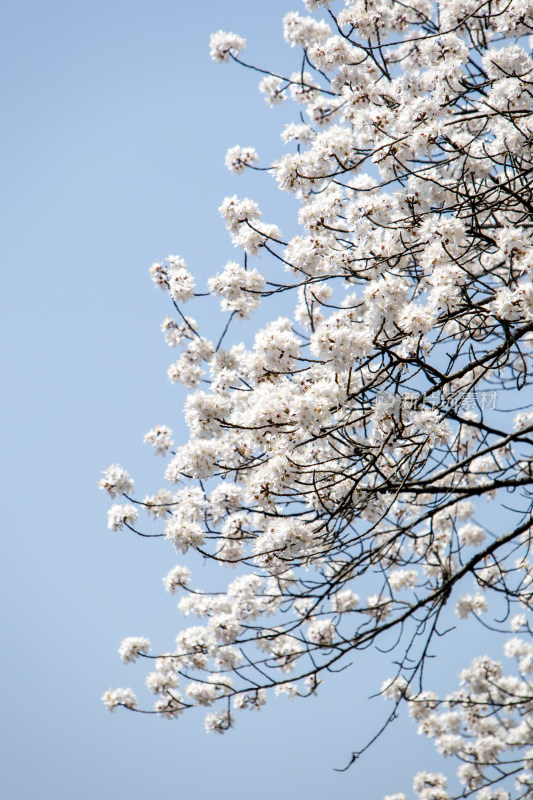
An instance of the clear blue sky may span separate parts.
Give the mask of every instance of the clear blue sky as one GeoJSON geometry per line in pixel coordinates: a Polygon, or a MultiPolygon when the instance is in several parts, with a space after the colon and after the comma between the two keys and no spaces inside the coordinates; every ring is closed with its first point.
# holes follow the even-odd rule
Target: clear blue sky
{"type": "Polygon", "coordinates": [[[101,471],[109,462],[121,461],[148,491],[160,488],[162,465],[142,442],[142,435],[156,422],[174,426],[178,441],[186,435],[181,419],[183,395],[166,381],[166,369],[174,354],[164,343],[158,326],[169,310],[165,296],[152,289],[147,267],[170,253],[182,254],[201,282],[234,255],[216,209],[226,194],[251,193],[280,227],[293,206],[277,195],[268,176],[242,182],[224,169],[223,158],[228,146],[254,144],[266,160],[283,151],[279,135],[285,111],[269,111],[256,89],[258,76],[209,61],[208,34],[220,28],[237,31],[249,39],[247,56],[260,65],[298,65],[281,36],[281,16],[302,6],[299,1],[206,0],[200,4],[163,0],[3,0],[0,40],[2,95],[1,162],[3,378],[4,521],[2,703],[3,731],[1,782],[5,797],[21,800],[170,797],[227,798],[234,800],[300,797],[372,800],[389,791],[410,790],[413,771],[433,765],[432,748],[416,736],[411,722],[391,735],[357,768],[343,774],[334,772],[374,729],[386,708],[382,700],[367,701],[378,671],[370,655],[325,687],[320,698],[293,703],[280,699],[258,714],[243,714],[235,731],[224,737],[205,735],[200,714],[173,723],[123,712],[108,715],[99,698],[109,686],[141,687],[146,669],[121,665],[116,650],[123,635],[146,635],[168,648],[181,623],[173,600],[163,591],[161,579],[177,561],[168,543],[149,543],[106,530],[107,501],[95,487],[101,471]],[[400,744],[409,733],[412,743],[400,753],[400,744]]]}

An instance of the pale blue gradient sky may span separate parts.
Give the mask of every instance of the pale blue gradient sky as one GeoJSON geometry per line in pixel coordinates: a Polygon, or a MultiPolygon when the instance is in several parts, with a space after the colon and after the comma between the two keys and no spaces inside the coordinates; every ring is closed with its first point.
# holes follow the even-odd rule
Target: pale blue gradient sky
{"type": "MultiPolygon", "coordinates": [[[[117,460],[131,470],[143,492],[160,486],[162,467],[141,440],[151,425],[166,422],[183,440],[182,393],[168,383],[165,372],[173,354],[164,343],[158,326],[169,310],[165,296],[153,290],[146,269],[170,253],[182,254],[201,282],[234,255],[216,209],[226,194],[247,193],[258,198],[268,220],[282,223],[294,206],[276,193],[270,176],[237,179],[224,169],[223,155],[232,144],[254,144],[267,161],[283,150],[278,134],[290,110],[270,111],[257,91],[257,76],[208,59],[208,34],[222,27],[248,37],[247,56],[257,64],[298,69],[298,57],[281,40],[281,16],[301,4],[298,0],[181,2],[124,0],[3,0],[0,45],[3,118],[1,160],[3,378],[4,504],[2,715],[4,722],[1,779],[4,796],[21,800],[216,796],[234,800],[300,797],[372,800],[392,791],[410,790],[412,772],[435,763],[431,747],[416,737],[411,722],[385,740],[358,767],[344,774],[334,772],[375,728],[386,709],[382,700],[364,701],[375,688],[375,673],[390,674],[367,654],[352,669],[332,679],[319,698],[291,703],[281,698],[259,714],[242,714],[236,730],[225,737],[205,736],[199,713],[173,723],[123,712],[108,715],[99,698],[109,686],[141,687],[147,669],[121,666],[116,650],[123,635],[149,635],[161,649],[169,648],[180,623],[174,600],[164,593],[160,579],[177,560],[168,543],[148,542],[106,530],[107,501],[95,488],[102,468],[117,460]],[[414,746],[398,750],[408,731],[414,746]]],[[[202,566],[194,574],[201,584],[202,566]]]]}

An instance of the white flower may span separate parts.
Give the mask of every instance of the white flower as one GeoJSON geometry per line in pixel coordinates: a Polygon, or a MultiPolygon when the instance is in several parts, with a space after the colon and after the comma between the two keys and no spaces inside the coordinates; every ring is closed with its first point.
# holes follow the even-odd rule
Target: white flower
{"type": "Polygon", "coordinates": [[[155,453],[164,456],[172,447],[174,443],[172,439],[172,430],[164,425],[157,425],[146,433],[143,440],[154,447],[155,453]]]}
{"type": "Polygon", "coordinates": [[[485,531],[479,526],[473,523],[469,523],[459,528],[458,533],[459,541],[465,545],[479,545],[485,540],[485,531]]]}
{"type": "Polygon", "coordinates": [[[258,156],[256,150],[252,147],[245,147],[235,146],[227,151],[225,159],[225,166],[231,171],[237,174],[241,174],[245,170],[246,166],[249,166],[258,161],[258,156]]]}
{"type": "Polygon", "coordinates": [[[208,630],[215,636],[216,640],[223,644],[233,644],[237,639],[242,629],[239,619],[231,613],[221,613],[211,617],[208,624],[208,630]]]}
{"type": "Polygon", "coordinates": [[[462,737],[455,734],[448,733],[441,736],[436,740],[436,745],[438,752],[447,757],[450,756],[456,755],[465,749],[465,743],[462,737]]]}
{"type": "Polygon", "coordinates": [[[528,412],[520,412],[515,416],[514,423],[514,429],[517,431],[523,431],[533,426],[533,410],[528,412]]]}
{"type": "Polygon", "coordinates": [[[211,706],[220,696],[215,686],[204,683],[191,683],[185,689],[185,695],[197,705],[211,706]]]}
{"type": "Polygon", "coordinates": [[[517,614],[512,617],[510,623],[511,630],[516,633],[521,627],[525,627],[526,623],[526,618],[524,614],[517,614]]]}
{"type": "Polygon", "coordinates": [[[170,593],[176,593],[181,588],[186,588],[190,582],[191,572],[188,567],[176,565],[178,566],[173,567],[163,580],[166,590],[170,593]]]}
{"type": "Polygon", "coordinates": [[[489,50],[483,57],[483,65],[490,78],[496,78],[507,77],[511,75],[529,76],[533,69],[533,63],[526,51],[517,44],[513,43],[501,48],[489,50]]]}
{"type": "Polygon", "coordinates": [[[353,610],[359,605],[359,597],[350,590],[341,590],[331,597],[332,609],[337,612],[340,613],[353,610]]]}
{"type": "Polygon", "coordinates": [[[261,365],[265,371],[274,372],[283,372],[295,368],[300,351],[300,340],[290,329],[290,321],[286,318],[279,318],[258,332],[255,337],[255,352],[261,365]]]}
{"type": "Polygon", "coordinates": [[[144,497],[143,504],[148,514],[155,519],[162,517],[165,518],[171,510],[176,501],[176,497],[172,492],[167,489],[160,489],[156,495],[148,495],[144,497]]]}
{"type": "Polygon", "coordinates": [[[170,347],[176,347],[192,337],[197,329],[197,324],[195,320],[187,317],[186,322],[179,324],[171,318],[167,316],[160,327],[165,336],[165,340],[170,347]]]}
{"type": "Polygon", "coordinates": [[[235,648],[228,646],[219,646],[217,649],[214,664],[216,669],[228,671],[232,669],[243,660],[242,654],[235,648]]]}
{"type": "Polygon", "coordinates": [[[185,517],[182,514],[178,513],[169,518],[165,524],[165,535],[174,545],[177,550],[185,554],[190,547],[196,549],[202,545],[205,537],[205,533],[202,527],[197,523],[185,517]]]}
{"type": "Polygon", "coordinates": [[[445,419],[442,419],[441,414],[436,409],[417,411],[414,415],[414,420],[422,435],[427,438],[430,445],[446,445],[450,436],[450,429],[448,424],[445,419]]]}
{"type": "Polygon", "coordinates": [[[230,713],[226,711],[223,712],[207,714],[204,721],[205,729],[207,733],[215,732],[221,734],[223,733],[231,727],[233,721],[230,713]]]}
{"type": "Polygon", "coordinates": [[[467,617],[472,613],[474,613],[479,616],[488,609],[487,600],[479,593],[473,596],[469,594],[460,597],[455,608],[455,612],[459,618],[463,619],[467,617]]]}
{"type": "Polygon", "coordinates": [[[138,512],[134,505],[128,504],[121,505],[117,504],[113,504],[109,510],[107,516],[109,529],[115,531],[120,530],[125,525],[133,526],[138,516],[138,512]]]}
{"type": "Polygon", "coordinates": [[[244,222],[249,221],[255,223],[261,219],[261,214],[256,203],[248,198],[238,199],[236,195],[225,198],[219,209],[221,215],[225,222],[226,227],[230,234],[234,235],[238,234],[240,228],[244,222]]]}
{"type": "Polygon", "coordinates": [[[367,605],[366,609],[363,612],[374,618],[381,621],[390,615],[391,611],[390,606],[390,601],[375,594],[368,597],[366,601],[367,605]]]}
{"type": "Polygon", "coordinates": [[[408,696],[408,683],[402,675],[393,679],[389,679],[384,682],[381,687],[381,691],[387,700],[398,700],[408,696]]]}
{"type": "Polygon", "coordinates": [[[213,474],[216,470],[218,458],[223,456],[224,450],[224,442],[217,439],[203,439],[199,440],[192,440],[186,445],[179,448],[175,456],[168,466],[165,475],[166,479],[172,482],[179,482],[182,475],[194,478],[205,478],[213,474]]]}
{"type": "Polygon", "coordinates": [[[388,577],[389,585],[393,591],[398,591],[404,589],[410,588],[416,585],[418,578],[417,571],[412,569],[408,570],[401,569],[403,570],[396,570],[390,573],[388,577]]]}
{"type": "Polygon", "coordinates": [[[308,11],[312,11],[321,6],[327,8],[331,5],[332,0],[303,0],[304,4],[308,11]]]}
{"type": "Polygon", "coordinates": [[[287,96],[284,90],[285,86],[282,80],[275,76],[267,76],[260,81],[259,86],[260,92],[265,95],[265,100],[269,106],[279,105],[284,102],[287,96]]]}
{"type": "Polygon", "coordinates": [[[223,297],[221,307],[223,311],[235,312],[240,318],[246,318],[260,304],[262,292],[265,286],[265,278],[256,269],[248,271],[235,262],[231,261],[224,266],[223,272],[210,279],[208,283],[210,291],[216,296],[223,297]]]}
{"type": "Polygon", "coordinates": [[[249,709],[260,710],[261,707],[266,704],[267,698],[266,690],[260,689],[249,693],[236,695],[233,699],[233,704],[236,709],[249,709]]]}
{"type": "Polygon", "coordinates": [[[174,691],[170,694],[163,693],[162,697],[157,700],[154,704],[154,711],[160,716],[167,719],[175,719],[182,713],[185,707],[180,697],[174,691]]]}
{"type": "Polygon", "coordinates": [[[507,657],[520,658],[526,655],[533,653],[533,647],[527,642],[517,637],[513,637],[506,642],[504,646],[504,653],[507,657]]]}
{"type": "Polygon", "coordinates": [[[224,62],[230,60],[230,54],[234,55],[242,50],[246,44],[245,39],[233,33],[227,33],[221,30],[212,34],[210,38],[210,54],[212,59],[217,62],[224,62]]]}
{"type": "Polygon", "coordinates": [[[99,488],[107,491],[112,498],[121,494],[133,494],[134,483],[127,472],[118,463],[108,466],[104,473],[104,478],[99,481],[99,488]]]}
{"type": "Polygon", "coordinates": [[[307,47],[312,44],[327,39],[331,34],[331,28],[323,21],[319,22],[310,17],[303,17],[295,12],[290,12],[283,18],[283,26],[284,38],[292,47],[297,46],[307,47]]]}
{"type": "Polygon", "coordinates": [[[419,800],[446,800],[449,796],[445,790],[447,785],[447,781],[444,775],[437,773],[418,772],[415,777],[413,784],[414,791],[418,794],[419,800]]]}
{"type": "Polygon", "coordinates": [[[150,269],[150,273],[155,284],[160,288],[168,291],[175,302],[186,302],[194,296],[195,280],[188,271],[185,263],[181,257],[173,255],[169,255],[166,260],[166,265],[159,263],[153,264],[150,269]]]}
{"type": "Polygon", "coordinates": [[[314,135],[311,127],[304,123],[297,124],[295,123],[288,123],[281,134],[282,140],[286,143],[294,140],[300,143],[310,142],[314,135]]]}
{"type": "Polygon", "coordinates": [[[119,650],[120,657],[123,663],[129,663],[135,661],[141,653],[147,653],[151,645],[149,639],[142,637],[128,637],[122,640],[119,650]]]}
{"type": "Polygon", "coordinates": [[[173,256],[168,256],[167,259],[169,265],[166,270],[167,274],[168,287],[171,297],[177,302],[186,302],[191,299],[194,295],[195,282],[193,277],[188,271],[184,262],[179,257],[173,256]]]}
{"type": "Polygon", "coordinates": [[[173,689],[178,686],[179,680],[177,676],[170,671],[156,671],[149,674],[146,679],[146,685],[149,690],[150,691],[155,694],[165,694],[169,689],[173,689]]]}
{"type": "Polygon", "coordinates": [[[353,324],[348,314],[342,312],[320,324],[312,335],[310,347],[312,355],[329,363],[335,372],[350,369],[356,360],[362,359],[371,349],[375,332],[367,326],[353,324]]]}
{"type": "Polygon", "coordinates": [[[295,698],[298,694],[298,690],[296,685],[290,682],[284,682],[277,685],[274,690],[276,695],[286,694],[291,700],[295,698]]]}
{"type": "Polygon", "coordinates": [[[137,698],[131,689],[116,688],[118,689],[106,691],[102,697],[104,703],[109,711],[114,712],[117,706],[123,706],[130,709],[136,709],[138,705],[137,698]]]}
{"type": "Polygon", "coordinates": [[[321,647],[328,647],[333,643],[335,636],[335,627],[332,621],[328,619],[318,619],[310,623],[308,627],[307,636],[309,641],[321,647]]]}

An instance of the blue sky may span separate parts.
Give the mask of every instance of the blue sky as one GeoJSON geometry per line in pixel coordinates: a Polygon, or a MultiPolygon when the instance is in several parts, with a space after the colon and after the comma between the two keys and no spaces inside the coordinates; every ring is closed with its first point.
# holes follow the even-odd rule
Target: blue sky
{"type": "Polygon", "coordinates": [[[205,735],[200,714],[171,723],[124,712],[108,715],[99,698],[109,686],[141,686],[146,669],[122,666],[116,651],[123,635],[147,635],[168,648],[181,623],[173,599],[164,593],[161,579],[177,561],[168,543],[148,543],[106,530],[107,501],[95,488],[102,468],[118,460],[147,491],[160,488],[162,465],[141,441],[153,423],[171,424],[178,440],[186,435],[181,419],[183,395],[165,379],[172,353],[163,342],[159,324],[169,311],[165,296],[151,288],[148,265],[174,252],[184,257],[201,283],[234,255],[217,210],[225,194],[247,193],[259,200],[268,221],[291,225],[294,204],[277,194],[269,176],[237,179],[222,164],[228,146],[254,144],[266,161],[282,151],[279,131],[290,110],[269,110],[256,89],[258,77],[229,65],[213,65],[208,56],[209,33],[222,27],[248,37],[247,57],[259,64],[298,69],[296,54],[281,41],[281,17],[301,2],[226,0],[201,3],[82,0],[3,2],[0,49],[4,120],[2,127],[2,318],[3,332],[4,552],[2,582],[4,616],[2,785],[6,796],[17,800],[172,797],[256,798],[291,797],[381,798],[388,791],[410,790],[412,772],[435,763],[431,747],[417,737],[410,722],[391,734],[356,768],[344,774],[334,772],[375,729],[386,710],[383,700],[364,700],[375,688],[376,666],[370,654],[325,687],[319,698],[293,703],[280,699],[258,714],[242,715],[237,729],[225,738],[205,735]],[[413,737],[408,748],[399,749],[407,733],[413,737]]]}

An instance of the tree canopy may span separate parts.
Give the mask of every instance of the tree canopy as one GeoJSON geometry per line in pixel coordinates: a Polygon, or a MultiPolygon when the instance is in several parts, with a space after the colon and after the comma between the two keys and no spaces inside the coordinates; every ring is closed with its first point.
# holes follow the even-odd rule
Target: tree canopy
{"type": "Polygon", "coordinates": [[[181,593],[180,610],[198,619],[181,630],[167,652],[151,653],[148,638],[127,637],[119,651],[125,664],[139,657],[152,664],[146,687],[156,695],[154,707],[142,709],[132,689],[109,690],[103,698],[110,711],[119,706],[175,718],[193,706],[208,706],[205,729],[222,733],[233,726],[240,710],[261,708],[273,694],[307,697],[369,647],[392,664],[390,679],[376,688],[392,703],[384,727],[405,705],[421,730],[453,764],[446,774],[418,771],[413,790],[420,800],[476,795],[479,800],[533,798],[533,652],[530,623],[533,565],[530,560],[533,454],[530,362],[533,343],[532,144],[533,61],[528,51],[533,20],[532,0],[350,1],[304,0],[305,13],[289,12],[283,20],[284,39],[295,51],[295,71],[285,76],[248,62],[240,35],[219,31],[211,37],[211,57],[260,72],[259,89],[271,107],[292,100],[296,115],[280,134],[289,152],[263,166],[253,146],[234,146],[225,161],[230,171],[264,170],[299,201],[299,235],[284,240],[282,220],[266,222],[256,201],[246,197],[226,196],[219,209],[238,254],[201,288],[179,255],[151,266],[153,282],[168,294],[173,314],[161,325],[168,344],[182,351],[167,374],[189,390],[184,408],[190,439],[176,447],[170,427],[156,424],[144,438],[166,460],[165,487],[138,500],[131,476],[118,463],[109,467],[99,485],[120,501],[109,508],[109,528],[165,538],[179,551],[232,568],[225,591],[197,591],[188,565],[176,565],[164,580],[169,593],[181,593]],[[482,654],[462,670],[456,691],[443,696],[425,680],[424,667],[438,637],[471,617],[503,637],[505,664],[482,654]],[[218,299],[227,319],[218,342],[207,339],[184,307],[207,292],[218,299]],[[229,329],[264,304],[272,315],[269,324],[256,327],[254,342],[225,347],[229,329]],[[292,314],[278,318],[280,297],[294,298],[292,314]]]}

